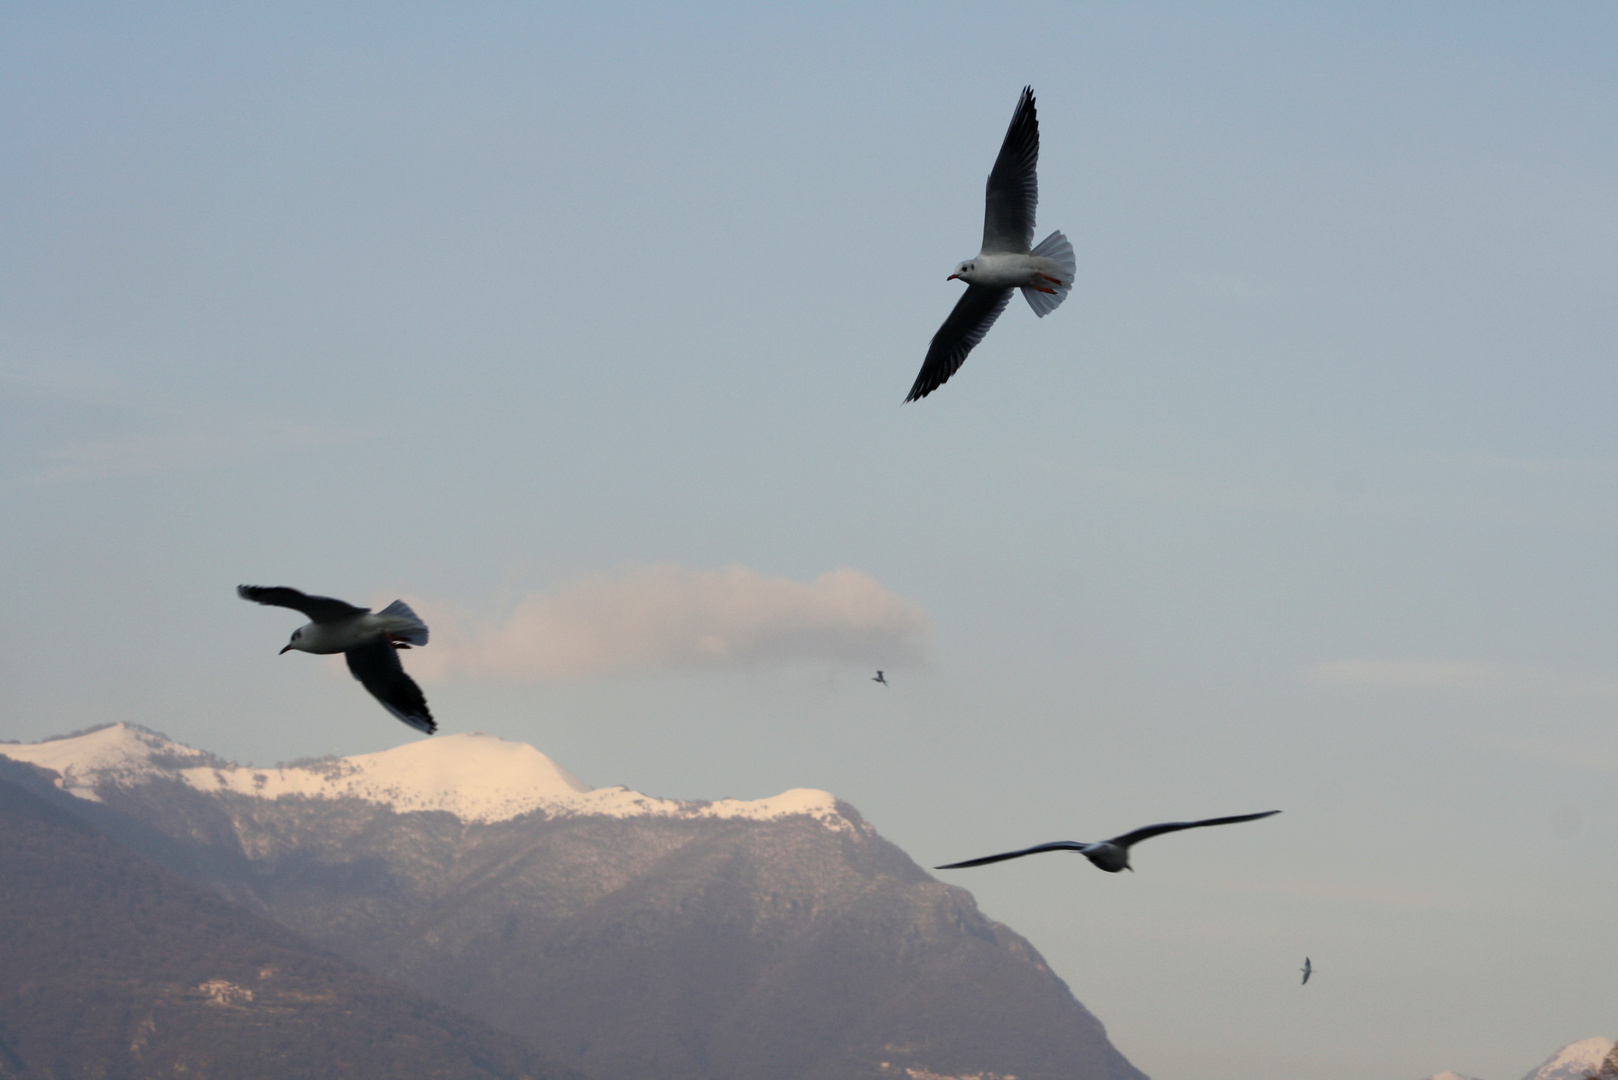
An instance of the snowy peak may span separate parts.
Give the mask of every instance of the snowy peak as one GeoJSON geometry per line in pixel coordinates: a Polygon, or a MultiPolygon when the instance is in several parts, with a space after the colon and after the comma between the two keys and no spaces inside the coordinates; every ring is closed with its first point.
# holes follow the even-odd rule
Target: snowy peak
{"type": "Polygon", "coordinates": [[[243,768],[132,725],[120,723],[85,733],[35,744],[0,744],[0,755],[56,771],[58,786],[81,798],[100,800],[99,790],[109,786],[132,786],[161,779],[177,780],[198,791],[270,799],[297,797],[324,799],[353,798],[389,806],[397,812],[443,811],[475,824],[505,821],[538,810],[554,816],[659,816],[764,820],[804,814],[837,831],[854,829],[829,793],[799,788],[768,799],[691,802],[654,798],[620,787],[594,790],[532,746],[477,732],[417,740],[390,750],[268,769],[243,768]]]}
{"type": "Polygon", "coordinates": [[[275,769],[249,769],[231,765],[221,768],[183,770],[181,779],[203,792],[229,792],[272,799],[293,796],[316,798],[350,797],[392,806],[396,811],[446,811],[468,821],[486,822],[504,820],[554,804],[566,804],[593,790],[533,747],[481,733],[468,733],[414,741],[390,750],[275,769]]]}
{"type": "Polygon", "coordinates": [[[79,797],[99,802],[95,788],[101,784],[132,785],[169,775],[191,767],[206,767],[226,764],[211,755],[186,747],[152,731],[121,723],[37,744],[0,744],[0,755],[42,767],[58,774],[57,786],[79,797]]]}
{"type": "Polygon", "coordinates": [[[1523,1080],[1586,1080],[1599,1072],[1604,1061],[1614,1048],[1614,1039],[1595,1037],[1570,1044],[1564,1047],[1535,1070],[1529,1073],[1523,1080]]]}

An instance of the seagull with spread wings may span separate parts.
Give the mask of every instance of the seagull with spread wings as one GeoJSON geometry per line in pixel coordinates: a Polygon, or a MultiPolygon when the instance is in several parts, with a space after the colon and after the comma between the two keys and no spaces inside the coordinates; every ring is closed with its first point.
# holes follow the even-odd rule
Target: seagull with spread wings
{"type": "Polygon", "coordinates": [[[1129,850],[1132,845],[1159,835],[1189,829],[1251,821],[1271,816],[1281,811],[1269,811],[1258,813],[1185,822],[1165,823],[1141,828],[1105,841],[1090,843],[1071,841],[1059,841],[1038,845],[1030,848],[934,867],[939,870],[972,867],[1050,851],[1072,851],[1083,855],[1095,866],[1112,874],[1126,869],[1134,871],[1129,861],[1129,850]]]}
{"type": "Polygon", "coordinates": [[[312,621],[294,632],[281,653],[293,650],[319,654],[343,653],[351,674],[395,717],[425,734],[433,734],[437,727],[420,688],[404,671],[396,650],[428,644],[428,628],[403,601],[397,600],[378,613],[333,598],[308,595],[294,588],[241,585],[237,589],[240,598],[266,605],[286,607],[302,612],[312,621]]]}
{"type": "Polygon", "coordinates": [[[1038,193],[1036,170],[1039,147],[1038,125],[1033,90],[1025,86],[986,187],[986,207],[982,246],[979,256],[959,264],[947,280],[962,279],[968,287],[935,336],[906,402],[921,399],[950,379],[1006,307],[1014,289],[1019,289],[1037,316],[1043,317],[1061,304],[1073,284],[1077,264],[1070,242],[1058,230],[1032,249],[1038,193]]]}

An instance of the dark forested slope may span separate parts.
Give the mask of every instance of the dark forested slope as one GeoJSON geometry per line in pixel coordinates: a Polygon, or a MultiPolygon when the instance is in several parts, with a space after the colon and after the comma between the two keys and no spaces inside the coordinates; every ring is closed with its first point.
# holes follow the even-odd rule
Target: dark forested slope
{"type": "Polygon", "coordinates": [[[579,1075],[549,1063],[520,1041],[321,951],[290,932],[129,853],[32,792],[0,776],[0,1079],[86,1078],[112,1080],[175,1077],[281,1080],[340,1076],[357,1080],[577,1080],[579,1075]]]}

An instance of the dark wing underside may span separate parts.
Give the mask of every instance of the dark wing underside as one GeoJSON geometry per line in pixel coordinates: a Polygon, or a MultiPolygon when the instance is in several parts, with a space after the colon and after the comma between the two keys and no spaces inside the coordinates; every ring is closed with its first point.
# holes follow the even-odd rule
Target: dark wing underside
{"type": "Polygon", "coordinates": [[[1280,811],[1270,811],[1252,814],[1224,817],[1188,822],[1167,823],[1141,828],[1112,839],[1110,843],[1122,848],[1162,834],[1194,828],[1229,824],[1256,820],[1280,813],[1280,811]]]}
{"type": "Polygon", "coordinates": [[[1038,195],[1037,186],[1037,163],[1039,147],[1038,125],[1032,87],[1024,87],[999,154],[986,184],[986,210],[982,251],[1029,253],[1033,242],[1038,195]]]}
{"type": "Polygon", "coordinates": [[[240,585],[237,591],[242,599],[266,605],[286,607],[302,612],[313,622],[320,623],[338,621],[369,612],[369,608],[357,607],[333,598],[308,595],[290,587],[267,587],[240,585]]]}
{"type": "Polygon", "coordinates": [[[932,340],[922,367],[905,402],[919,400],[946,382],[964,362],[971,350],[979,343],[1002,312],[1012,296],[1012,290],[970,284],[932,340]]]}
{"type": "Polygon", "coordinates": [[[395,646],[386,638],[379,638],[369,643],[347,650],[345,657],[351,673],[392,715],[412,727],[429,735],[435,733],[437,726],[430,713],[425,697],[418,685],[404,671],[395,646]]]}
{"type": "Polygon", "coordinates": [[[1082,852],[1084,845],[1074,841],[1058,841],[1044,844],[1016,851],[988,856],[935,867],[934,869],[948,869],[972,867],[1008,860],[1028,855],[1052,851],[1069,851],[1082,852]]]}

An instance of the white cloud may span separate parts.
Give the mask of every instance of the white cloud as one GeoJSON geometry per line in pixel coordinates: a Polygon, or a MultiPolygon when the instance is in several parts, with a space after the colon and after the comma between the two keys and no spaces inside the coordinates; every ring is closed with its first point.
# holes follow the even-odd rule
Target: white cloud
{"type": "Polygon", "coordinates": [[[556,592],[529,594],[502,620],[470,627],[456,611],[423,600],[417,608],[432,628],[431,646],[411,658],[410,669],[425,678],[494,677],[533,682],[561,681],[620,672],[671,667],[746,667],[760,664],[811,661],[898,668],[926,660],[933,633],[926,612],[851,567],[830,571],[807,583],[762,575],[741,565],[709,572],[662,564],[632,570],[617,577],[593,576],[556,592]]]}

